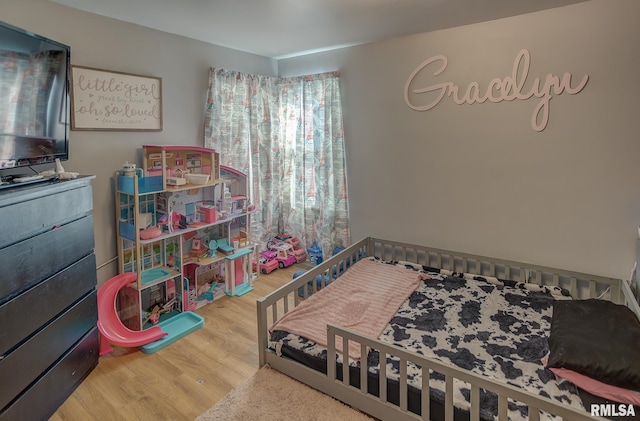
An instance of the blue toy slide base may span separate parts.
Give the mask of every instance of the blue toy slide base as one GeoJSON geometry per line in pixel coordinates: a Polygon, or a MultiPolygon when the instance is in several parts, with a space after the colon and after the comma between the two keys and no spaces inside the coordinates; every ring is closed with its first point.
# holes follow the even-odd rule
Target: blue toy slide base
{"type": "Polygon", "coordinates": [[[200,328],[204,325],[204,319],[196,313],[190,312],[183,312],[176,316],[161,322],[156,325],[161,327],[162,331],[167,332],[167,336],[146,345],[140,346],[141,351],[148,354],[153,353],[167,346],[194,331],[200,328]]]}
{"type": "MultiPolygon", "coordinates": [[[[234,288],[234,292],[233,296],[241,296],[253,290],[253,286],[252,286],[247,283],[242,283],[244,284],[239,285],[234,288]]],[[[224,292],[231,297],[231,292],[232,291],[228,290],[224,292]]]]}

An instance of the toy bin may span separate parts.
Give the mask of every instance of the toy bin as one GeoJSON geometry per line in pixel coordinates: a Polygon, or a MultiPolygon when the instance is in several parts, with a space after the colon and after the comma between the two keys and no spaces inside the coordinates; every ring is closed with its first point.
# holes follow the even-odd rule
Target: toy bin
{"type": "Polygon", "coordinates": [[[136,241],[136,236],[135,225],[129,223],[124,221],[119,221],[120,235],[121,236],[131,241],[136,241]]]}
{"type": "Polygon", "coordinates": [[[200,217],[200,222],[212,223],[216,222],[217,218],[216,209],[215,205],[202,205],[197,208],[197,211],[200,217]]]}
{"type": "Polygon", "coordinates": [[[118,190],[123,193],[134,194],[134,180],[138,179],[138,193],[140,194],[161,191],[163,188],[162,176],[137,177],[118,175],[118,190]]]}
{"type": "Polygon", "coordinates": [[[209,182],[209,174],[198,174],[188,173],[184,175],[187,179],[189,184],[196,184],[203,185],[209,182]]]}

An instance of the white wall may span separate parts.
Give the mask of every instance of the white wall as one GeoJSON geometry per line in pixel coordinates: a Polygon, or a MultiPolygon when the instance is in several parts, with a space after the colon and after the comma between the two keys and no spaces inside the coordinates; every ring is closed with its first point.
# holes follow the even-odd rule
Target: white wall
{"type": "MultiPolygon", "coordinates": [[[[64,163],[65,170],[97,175],[94,181],[94,210],[97,264],[101,266],[116,256],[113,175],[125,161],[141,163],[139,155],[141,146],[145,144],[170,144],[203,145],[204,104],[210,66],[268,75],[276,75],[276,63],[270,59],[204,43],[83,12],[44,0],[1,0],[0,5],[0,20],[69,45],[72,49],[71,64],[158,77],[162,77],[163,101],[163,132],[117,132],[71,131],[70,160],[64,163]]],[[[117,273],[116,263],[109,263],[98,270],[99,285],[117,273]]]]}
{"type": "MultiPolygon", "coordinates": [[[[211,45],[78,11],[46,0],[3,0],[0,4],[0,19],[72,46],[72,64],[159,77],[163,79],[164,130],[160,133],[71,131],[71,158],[64,166],[69,170],[98,176],[94,182],[96,253],[99,266],[115,257],[115,231],[112,176],[124,161],[137,162],[141,145],[154,143],[202,145],[203,107],[209,67],[220,67],[259,74],[288,76],[340,69],[342,77],[353,239],[374,235],[451,249],[619,277],[627,277],[635,258],[635,241],[640,220],[640,169],[636,164],[640,151],[640,117],[638,111],[640,60],[638,52],[640,4],[637,0],[596,0],[532,14],[275,62],[269,59],[211,45]],[[411,110],[403,102],[402,89],[411,71],[428,57],[443,53],[450,61],[443,79],[464,86],[475,80],[485,87],[492,78],[510,75],[516,53],[526,47],[532,54],[530,78],[570,72],[577,78],[588,73],[591,79],[582,93],[572,96],[564,94],[552,99],[549,125],[541,134],[532,130],[529,121],[537,100],[457,106],[449,100],[422,114],[411,110]]],[[[113,262],[98,270],[99,284],[116,273],[113,262]]]]}
{"type": "Polygon", "coordinates": [[[635,258],[637,228],[640,223],[640,115],[638,105],[640,94],[640,55],[637,51],[640,39],[640,3],[636,0],[593,0],[579,4],[510,18],[279,61],[279,74],[285,76],[339,69],[342,77],[352,231],[353,239],[372,235],[456,250],[618,277],[628,277],[635,258]],[[403,87],[410,73],[425,59],[440,54],[447,56],[450,64],[439,81],[451,81],[465,88],[473,80],[485,88],[492,78],[509,76],[518,50],[529,49],[532,59],[527,87],[533,78],[573,73],[575,84],[585,73],[591,77],[583,92],[575,95],[563,94],[552,99],[548,127],[540,133],[533,130],[529,121],[539,99],[492,104],[456,105],[449,98],[428,112],[414,112],[403,101],[403,87]]]}

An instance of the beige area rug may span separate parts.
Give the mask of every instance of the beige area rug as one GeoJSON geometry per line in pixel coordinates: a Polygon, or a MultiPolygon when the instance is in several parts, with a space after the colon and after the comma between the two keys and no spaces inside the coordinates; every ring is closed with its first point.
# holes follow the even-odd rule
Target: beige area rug
{"type": "Polygon", "coordinates": [[[338,420],[361,421],[372,421],[373,419],[354,409],[267,366],[263,366],[255,375],[233,390],[226,396],[203,414],[196,418],[196,421],[246,421],[250,420],[271,421],[279,420],[294,421],[334,421],[338,420]]]}

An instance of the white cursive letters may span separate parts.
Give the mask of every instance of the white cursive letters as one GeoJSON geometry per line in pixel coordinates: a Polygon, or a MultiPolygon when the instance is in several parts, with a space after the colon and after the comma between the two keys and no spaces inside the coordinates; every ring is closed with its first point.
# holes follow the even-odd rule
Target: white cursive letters
{"type": "Polygon", "coordinates": [[[524,88],[530,68],[530,54],[528,50],[524,49],[518,53],[514,62],[511,75],[503,78],[495,78],[490,81],[484,93],[477,82],[471,82],[463,92],[458,85],[451,82],[441,82],[422,88],[415,88],[410,91],[410,86],[418,74],[431,64],[437,66],[433,71],[432,76],[438,76],[444,72],[448,63],[447,57],[443,55],[436,55],[424,61],[411,73],[405,85],[404,94],[405,103],[412,109],[416,111],[427,111],[435,107],[447,94],[457,105],[489,102],[498,103],[503,101],[526,100],[532,97],[541,98],[531,118],[531,123],[534,130],[541,131],[545,129],[548,123],[550,102],[554,95],[559,95],[565,92],[572,95],[580,92],[587,84],[589,76],[585,75],[575,87],[570,86],[572,75],[567,72],[561,78],[550,73],[543,81],[538,77],[533,80],[528,91],[524,88]],[[436,91],[437,95],[433,101],[422,105],[416,105],[410,97],[410,93],[418,95],[436,91]]]}

